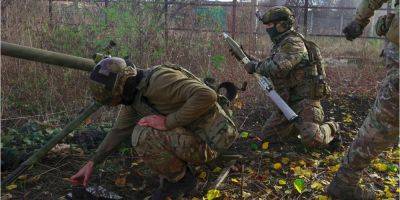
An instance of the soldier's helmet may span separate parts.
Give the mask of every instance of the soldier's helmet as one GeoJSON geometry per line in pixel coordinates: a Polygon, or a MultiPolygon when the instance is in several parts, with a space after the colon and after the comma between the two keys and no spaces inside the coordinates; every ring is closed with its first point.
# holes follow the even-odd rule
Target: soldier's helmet
{"type": "Polygon", "coordinates": [[[122,59],[117,57],[110,57],[102,60],[95,66],[90,75],[90,90],[92,95],[95,100],[105,105],[114,106],[121,104],[124,86],[127,79],[137,75],[137,70],[131,66],[127,66],[126,62],[122,59]]]}
{"type": "Polygon", "coordinates": [[[295,20],[293,13],[290,9],[284,6],[274,6],[265,12],[263,16],[259,19],[264,23],[262,24],[269,24],[267,23],[282,21],[287,22],[287,23],[290,27],[294,24],[295,20]]]}

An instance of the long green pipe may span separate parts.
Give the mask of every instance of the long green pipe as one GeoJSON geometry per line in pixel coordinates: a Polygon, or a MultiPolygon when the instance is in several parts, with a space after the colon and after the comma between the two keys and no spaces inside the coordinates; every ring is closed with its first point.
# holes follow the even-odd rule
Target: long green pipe
{"type": "Polygon", "coordinates": [[[1,55],[24,59],[43,63],[60,66],[68,68],[77,69],[85,71],[91,71],[95,65],[95,62],[91,59],[84,58],[56,52],[44,50],[36,48],[19,45],[2,41],[1,42],[1,55]]]}
{"type": "Polygon", "coordinates": [[[81,124],[85,120],[92,114],[98,110],[102,105],[102,104],[98,102],[94,102],[86,108],[79,116],[69,123],[67,125],[61,132],[55,135],[43,146],[39,149],[16,169],[9,175],[7,177],[5,183],[3,186],[10,184],[17,178],[27,169],[42,159],[47,153],[49,151],[66,136],[81,124]]]}

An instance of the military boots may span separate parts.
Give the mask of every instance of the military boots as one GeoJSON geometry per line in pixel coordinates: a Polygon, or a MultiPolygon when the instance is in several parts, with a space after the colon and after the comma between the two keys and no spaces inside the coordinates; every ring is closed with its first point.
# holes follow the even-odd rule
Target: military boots
{"type": "Polygon", "coordinates": [[[156,191],[152,194],[151,199],[152,200],[164,200],[168,198],[174,199],[178,199],[188,194],[195,188],[197,184],[197,180],[193,173],[192,173],[190,169],[187,169],[185,175],[182,179],[175,183],[170,182],[166,179],[162,179],[160,185],[156,191]]]}
{"type": "Polygon", "coordinates": [[[346,182],[339,178],[337,174],[336,174],[334,178],[328,187],[327,190],[328,195],[332,197],[333,199],[348,200],[372,200],[376,199],[374,192],[370,190],[361,188],[358,184],[354,184],[352,185],[346,182]]]}

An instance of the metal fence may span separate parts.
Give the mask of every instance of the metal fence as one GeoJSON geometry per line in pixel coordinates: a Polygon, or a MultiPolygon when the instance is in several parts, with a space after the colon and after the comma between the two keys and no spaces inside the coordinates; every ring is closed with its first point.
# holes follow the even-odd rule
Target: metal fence
{"type": "MultiPolygon", "coordinates": [[[[75,12],[83,5],[86,7],[93,7],[93,12],[100,7],[105,7],[123,2],[130,2],[139,9],[141,6],[150,4],[159,8],[156,12],[161,12],[162,19],[165,30],[166,38],[170,31],[218,32],[224,31],[231,33],[234,37],[238,34],[265,34],[263,28],[256,18],[255,13],[258,9],[262,13],[276,4],[265,3],[254,0],[244,2],[235,0],[229,2],[207,1],[175,1],[171,0],[157,1],[129,0],[122,1],[120,0],[61,1],[57,0],[49,0],[49,8],[50,18],[54,17],[54,4],[58,4],[60,9],[60,5],[64,5],[61,9],[64,9],[69,6],[69,12],[63,11],[63,22],[67,24],[68,19],[72,19],[75,12]]],[[[351,21],[356,11],[356,7],[337,6],[313,5],[307,0],[302,1],[286,1],[285,5],[293,10],[297,22],[296,29],[300,31],[305,35],[335,37],[343,37],[341,31],[347,23],[351,21]]],[[[391,11],[390,5],[385,8],[378,10],[368,26],[365,29],[363,37],[372,38],[378,38],[373,29],[373,24],[379,16],[391,11]]]]}

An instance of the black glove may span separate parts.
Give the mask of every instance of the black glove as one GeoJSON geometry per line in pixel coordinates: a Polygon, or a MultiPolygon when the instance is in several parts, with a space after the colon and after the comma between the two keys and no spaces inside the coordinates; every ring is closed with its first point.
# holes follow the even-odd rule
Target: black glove
{"type": "Polygon", "coordinates": [[[359,23],[355,21],[351,21],[342,31],[346,37],[347,40],[351,41],[360,36],[363,32],[364,26],[359,23]]]}
{"type": "Polygon", "coordinates": [[[245,70],[250,74],[253,74],[255,72],[256,68],[256,67],[258,64],[258,62],[256,61],[251,60],[251,61],[244,66],[245,70]]]}

